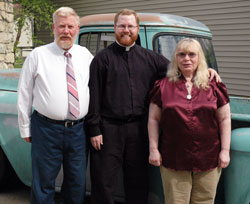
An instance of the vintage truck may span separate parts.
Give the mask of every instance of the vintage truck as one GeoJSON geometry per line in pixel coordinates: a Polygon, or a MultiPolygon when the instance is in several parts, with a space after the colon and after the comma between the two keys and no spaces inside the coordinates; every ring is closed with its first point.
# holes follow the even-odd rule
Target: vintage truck
{"type": "MultiPolygon", "coordinates": [[[[30,145],[20,138],[17,119],[17,107],[16,109],[18,80],[20,73],[20,69],[0,70],[0,185],[4,186],[9,181],[10,169],[14,169],[15,173],[23,183],[29,186],[31,185],[31,170],[30,145]]],[[[231,156],[232,160],[230,166],[223,172],[218,189],[216,203],[236,204],[248,204],[250,200],[250,107],[250,98],[230,96],[230,103],[232,115],[232,135],[231,156]]],[[[215,55],[212,43],[212,34],[208,27],[197,21],[179,16],[165,14],[145,13],[139,13],[140,21],[140,28],[139,37],[136,43],[161,54],[170,60],[172,54],[177,42],[183,38],[189,37],[197,39],[201,44],[207,60],[208,65],[218,71],[215,55]]],[[[93,55],[110,44],[114,41],[114,14],[100,14],[83,17],[80,21],[80,32],[78,37],[76,43],[86,47],[90,50],[93,55]]],[[[164,204],[164,197],[160,177],[159,168],[149,166],[150,170],[149,178],[150,187],[149,204],[164,204]]],[[[124,196],[122,184],[122,172],[118,177],[117,186],[115,194],[116,200],[124,202],[124,196]]],[[[57,176],[56,187],[59,190],[62,183],[62,172],[57,176]]],[[[88,170],[87,183],[87,194],[90,194],[90,187],[89,172],[88,170]]]]}

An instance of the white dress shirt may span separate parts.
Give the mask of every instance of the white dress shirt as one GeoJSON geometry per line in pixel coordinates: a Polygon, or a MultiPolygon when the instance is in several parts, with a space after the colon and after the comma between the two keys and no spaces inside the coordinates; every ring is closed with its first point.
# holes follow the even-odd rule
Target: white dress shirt
{"type": "MultiPolygon", "coordinates": [[[[66,64],[67,60],[64,54],[65,50],[62,49],[54,42],[34,49],[26,59],[23,65],[18,87],[18,100],[17,104],[18,114],[18,120],[20,132],[22,138],[30,137],[30,119],[32,111],[32,107],[40,113],[51,119],[58,120],[72,119],[70,116],[68,108],[68,96],[66,74],[66,64]]],[[[93,58],[92,54],[84,47],[75,44],[68,51],[72,56],[71,60],[72,60],[79,97],[80,111],[79,120],[87,114],[89,103],[89,90],[88,86],[89,76],[89,66],[93,58]]]]}

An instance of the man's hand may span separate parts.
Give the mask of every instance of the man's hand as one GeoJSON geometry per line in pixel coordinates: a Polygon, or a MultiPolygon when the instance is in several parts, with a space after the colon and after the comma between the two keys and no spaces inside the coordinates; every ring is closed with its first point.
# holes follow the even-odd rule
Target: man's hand
{"type": "Polygon", "coordinates": [[[102,135],[98,135],[98,136],[91,137],[90,140],[93,147],[97,150],[101,150],[101,145],[103,145],[103,136],[102,135]]]}
{"type": "Polygon", "coordinates": [[[27,143],[31,143],[31,137],[26,137],[28,138],[23,138],[27,143]]]}
{"type": "Polygon", "coordinates": [[[214,69],[210,68],[208,70],[208,76],[210,81],[212,81],[214,78],[214,76],[217,83],[219,82],[223,82],[222,81],[220,77],[216,71],[214,69]]]}

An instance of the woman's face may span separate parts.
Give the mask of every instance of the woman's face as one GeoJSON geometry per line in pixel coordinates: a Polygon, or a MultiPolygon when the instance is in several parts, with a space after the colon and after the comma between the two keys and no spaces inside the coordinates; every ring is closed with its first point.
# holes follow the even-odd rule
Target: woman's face
{"type": "Polygon", "coordinates": [[[199,60],[198,52],[194,49],[189,49],[188,51],[180,50],[177,53],[177,63],[179,68],[183,75],[184,74],[193,74],[196,70],[198,66],[198,58],[199,60]]]}

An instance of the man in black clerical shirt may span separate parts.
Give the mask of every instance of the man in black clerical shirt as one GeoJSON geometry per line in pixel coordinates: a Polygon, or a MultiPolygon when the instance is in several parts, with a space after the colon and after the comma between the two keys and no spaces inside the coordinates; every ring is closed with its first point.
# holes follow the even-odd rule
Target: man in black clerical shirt
{"type": "Polygon", "coordinates": [[[89,112],[86,118],[86,129],[91,141],[90,165],[92,186],[91,193],[92,204],[114,204],[113,195],[116,177],[121,167],[123,168],[124,176],[124,184],[126,204],[147,204],[148,190],[147,176],[148,158],[147,113],[148,115],[148,93],[156,80],[165,76],[166,71],[168,64],[168,60],[164,57],[154,52],[141,47],[135,43],[139,32],[139,19],[137,15],[133,10],[123,9],[116,14],[114,21],[114,26],[116,41],[107,48],[98,53],[91,63],[90,70],[90,79],[89,83],[90,93],[90,101],[89,112]]]}

